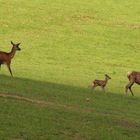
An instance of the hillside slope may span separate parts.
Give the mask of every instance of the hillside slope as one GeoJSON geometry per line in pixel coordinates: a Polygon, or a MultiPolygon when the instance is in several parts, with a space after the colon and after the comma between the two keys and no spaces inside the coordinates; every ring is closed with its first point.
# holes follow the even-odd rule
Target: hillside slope
{"type": "Polygon", "coordinates": [[[0,94],[8,94],[38,101],[42,100],[50,104],[47,105],[33,104],[31,102],[8,98],[0,97],[0,117],[1,121],[0,126],[0,139],[9,140],[15,140],[20,139],[27,140],[75,140],[79,139],[88,140],[106,140],[140,139],[140,113],[139,109],[140,103],[140,87],[135,84],[133,88],[135,97],[124,95],[124,88],[128,81],[126,75],[129,70],[140,70],[140,66],[139,62],[140,58],[140,44],[139,40],[140,32],[140,15],[140,2],[137,0],[134,1],[130,0],[106,0],[108,1],[100,0],[46,0],[17,0],[0,0],[0,50],[7,51],[11,50],[10,41],[17,42],[21,42],[21,52],[17,52],[12,62],[12,67],[14,78],[11,78],[6,66],[2,66],[0,73],[0,94]],[[106,93],[103,93],[99,87],[93,91],[87,87],[93,79],[103,79],[106,73],[112,78],[107,85],[106,93]]]}

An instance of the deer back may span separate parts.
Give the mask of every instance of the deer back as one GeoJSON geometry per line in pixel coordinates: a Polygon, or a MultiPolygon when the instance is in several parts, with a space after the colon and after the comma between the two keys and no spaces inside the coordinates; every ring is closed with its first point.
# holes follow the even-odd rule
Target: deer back
{"type": "Polygon", "coordinates": [[[0,51],[0,61],[1,63],[5,63],[5,62],[9,61],[9,54],[5,52],[0,51]]]}

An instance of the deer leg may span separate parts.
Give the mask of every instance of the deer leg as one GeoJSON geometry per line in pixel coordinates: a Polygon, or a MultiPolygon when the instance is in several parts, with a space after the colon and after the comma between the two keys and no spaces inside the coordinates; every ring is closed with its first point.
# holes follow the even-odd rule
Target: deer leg
{"type": "Polygon", "coordinates": [[[0,68],[1,70],[1,66],[3,63],[4,62],[0,61],[0,68]]]}
{"type": "Polygon", "coordinates": [[[133,86],[129,87],[130,93],[131,91],[132,96],[134,96],[133,92],[131,88],[133,86]]]}
{"type": "Polygon", "coordinates": [[[94,83],[92,85],[92,89],[96,89],[94,88],[98,86],[98,85],[94,83]]]}
{"type": "Polygon", "coordinates": [[[131,82],[127,84],[125,88],[126,96],[127,94],[128,89],[129,89],[132,95],[133,96],[134,96],[133,92],[131,88],[134,83],[135,82],[131,82]]]}
{"type": "Polygon", "coordinates": [[[103,86],[101,86],[104,93],[105,93],[105,87],[103,86]]]}
{"type": "Polygon", "coordinates": [[[7,64],[8,69],[12,77],[13,77],[12,71],[10,65],[11,64],[7,64]]]}

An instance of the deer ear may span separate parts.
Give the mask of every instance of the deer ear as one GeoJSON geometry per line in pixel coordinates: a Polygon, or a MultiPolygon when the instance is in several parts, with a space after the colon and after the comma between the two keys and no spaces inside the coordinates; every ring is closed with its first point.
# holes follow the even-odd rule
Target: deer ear
{"type": "Polygon", "coordinates": [[[14,45],[14,44],[11,40],[11,44],[14,45]]]}

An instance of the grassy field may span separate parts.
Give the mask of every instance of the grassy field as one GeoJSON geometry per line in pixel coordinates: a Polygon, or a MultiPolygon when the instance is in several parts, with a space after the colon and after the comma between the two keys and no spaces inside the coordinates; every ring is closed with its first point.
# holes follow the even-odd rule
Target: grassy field
{"type": "Polygon", "coordinates": [[[5,65],[0,72],[0,93],[17,95],[37,100],[42,100],[49,103],[43,105],[15,99],[0,97],[0,140],[126,140],[140,140],[140,91],[140,87],[135,84],[133,88],[135,97],[124,95],[124,88],[128,81],[126,75],[129,70],[140,70],[140,66],[139,62],[140,58],[140,43],[139,39],[140,35],[140,0],[105,0],[39,0],[0,0],[0,50],[6,51],[10,51],[11,47],[10,41],[17,42],[21,42],[21,46],[22,51],[17,53],[12,62],[12,67],[14,78],[11,77],[5,65]],[[105,72],[112,77],[107,86],[106,93],[103,93],[99,87],[94,92],[87,87],[93,79],[104,79],[105,72]],[[89,101],[85,100],[89,97],[89,101]]]}

